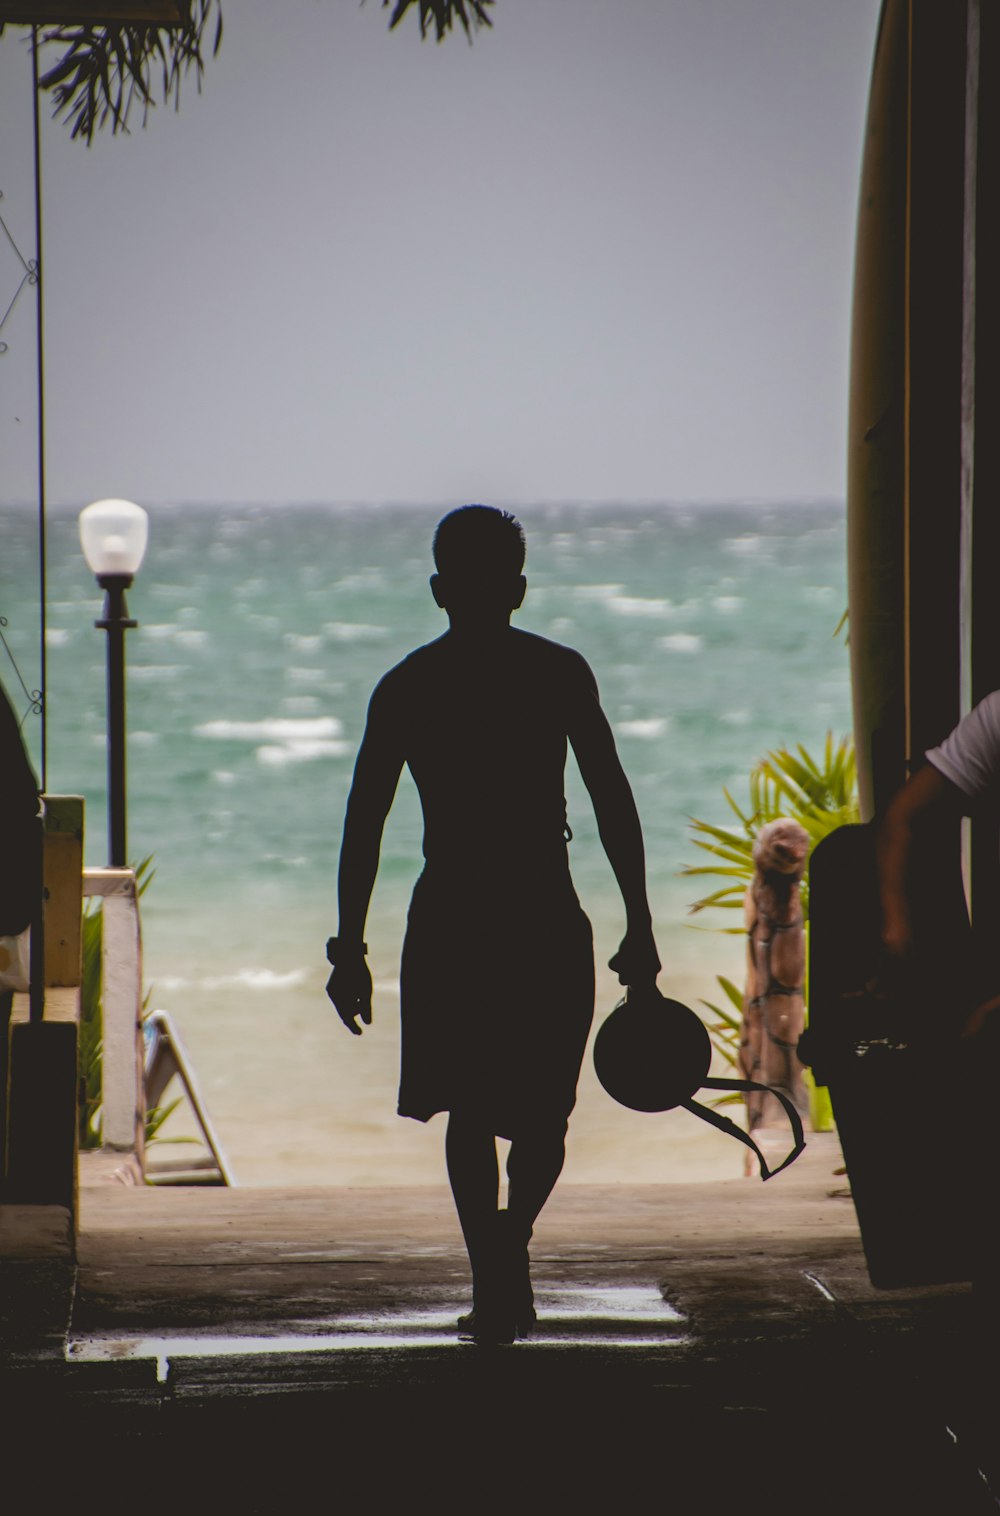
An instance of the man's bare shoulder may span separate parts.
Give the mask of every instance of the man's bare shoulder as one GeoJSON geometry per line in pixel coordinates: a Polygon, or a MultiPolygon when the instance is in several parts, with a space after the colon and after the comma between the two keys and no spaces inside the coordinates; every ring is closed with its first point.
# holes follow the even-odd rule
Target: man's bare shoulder
{"type": "Polygon", "coordinates": [[[434,641],[420,646],[413,650],[385,673],[376,685],[372,698],[390,702],[402,698],[425,678],[441,662],[443,638],[439,638],[434,641]]]}
{"type": "Polygon", "coordinates": [[[576,649],[536,634],[512,628],[512,637],[516,639],[515,645],[520,655],[534,663],[551,671],[554,677],[567,680],[574,684],[582,683],[586,686],[596,688],[596,680],[586,659],[576,649]]]}
{"type": "MultiPolygon", "coordinates": [[[[372,695],[371,709],[376,713],[389,715],[403,711],[422,701],[432,688],[448,686],[457,677],[468,679],[470,669],[496,670],[497,645],[486,653],[475,645],[446,634],[434,641],[416,648],[384,675],[372,695]]],[[[532,687],[548,689],[560,701],[576,696],[597,695],[596,680],[585,658],[575,649],[530,632],[511,628],[501,647],[501,663],[509,660],[532,687]]]]}

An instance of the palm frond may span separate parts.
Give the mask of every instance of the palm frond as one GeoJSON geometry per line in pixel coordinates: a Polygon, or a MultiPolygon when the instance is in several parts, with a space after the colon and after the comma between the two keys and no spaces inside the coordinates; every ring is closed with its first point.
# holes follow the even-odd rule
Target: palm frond
{"type": "Polygon", "coordinates": [[[493,25],[486,8],[493,5],[494,0],[382,0],[383,9],[394,6],[389,25],[391,30],[397,27],[409,10],[416,4],[418,9],[421,37],[425,38],[433,27],[437,41],[441,42],[452,29],[457,20],[471,43],[473,31],[493,25]]]}
{"type": "Polygon", "coordinates": [[[200,91],[206,52],[219,53],[223,29],[221,0],[183,0],[180,22],[174,24],[67,22],[39,25],[39,59],[51,57],[57,49],[60,55],[41,72],[39,87],[52,95],[54,117],[66,120],[72,136],[90,144],[96,131],[110,123],[112,133],[128,132],[132,116],[139,111],[144,125],[159,93],[160,100],[179,108],[182,77],[193,71],[200,91]]]}
{"type": "MultiPolygon", "coordinates": [[[[800,743],[792,750],[784,745],[769,751],[754,765],[748,777],[749,809],[743,809],[726,788],[722,796],[745,830],[745,836],[736,835],[731,828],[696,818],[688,818],[694,845],[720,862],[685,866],[679,871],[682,876],[711,876],[734,881],[690,904],[690,915],[709,909],[736,909],[742,904],[743,894],[754,874],[753,845],[762,826],[783,816],[797,821],[806,831],[811,849],[834,829],[860,820],[854,747],[849,735],[836,740],[828,731],[820,760],[800,743]]],[[[804,920],[808,924],[809,893],[807,872],[799,888],[804,920]]],[[[714,930],[734,935],[741,929],[721,926],[714,930]]]]}

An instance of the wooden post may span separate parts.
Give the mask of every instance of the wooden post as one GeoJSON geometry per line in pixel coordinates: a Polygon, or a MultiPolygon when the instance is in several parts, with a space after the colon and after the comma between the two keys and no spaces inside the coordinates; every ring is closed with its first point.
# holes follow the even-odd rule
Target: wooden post
{"type": "MultiPolygon", "coordinates": [[[[791,819],[779,818],[761,827],[753,847],[755,874],[745,894],[744,910],[747,933],[747,971],[740,1053],[741,1069],[745,1078],[783,1090],[805,1118],[809,1113],[809,1097],[796,1047],[804,1028],[805,937],[799,891],[808,856],[809,838],[803,827],[791,819]]],[[[747,1096],[748,1124],[751,1133],[787,1120],[779,1104],[772,1096],[755,1092],[747,1096]]]]}
{"type": "Polygon", "coordinates": [[[85,877],[86,894],[102,898],[102,1145],[106,1148],[137,1153],[142,1158],[145,1115],[143,1088],[141,933],[134,870],[126,869],[87,870],[85,877]]]}
{"type": "MultiPolygon", "coordinates": [[[[6,1168],[4,1198],[9,1203],[62,1206],[69,1212],[74,1233],[77,1208],[77,1063],[78,1031],[75,998],[66,1008],[66,1019],[42,1021],[12,1020],[9,1031],[9,1051],[6,1168]]],[[[26,1007],[28,996],[16,997],[26,1007]]]]}
{"type": "Polygon", "coordinates": [[[84,803],[82,797],[45,795],[44,801],[43,885],[45,966],[44,977],[45,987],[71,987],[80,985],[82,962],[83,819],[84,803]]]}
{"type": "Polygon", "coordinates": [[[77,1141],[79,989],[82,964],[82,920],[83,798],[45,795],[43,862],[44,989],[40,1000],[45,1017],[33,1016],[35,994],[16,994],[9,1025],[4,1198],[10,1203],[63,1206],[69,1213],[71,1229],[75,1234],[77,1207],[77,1141]]]}

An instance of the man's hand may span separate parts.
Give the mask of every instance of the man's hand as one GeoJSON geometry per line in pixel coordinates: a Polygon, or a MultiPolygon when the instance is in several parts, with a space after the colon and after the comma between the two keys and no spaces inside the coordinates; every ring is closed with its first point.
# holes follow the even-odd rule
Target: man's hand
{"type": "Polygon", "coordinates": [[[651,926],[640,929],[631,928],[627,931],[616,954],[609,961],[608,968],[617,973],[620,983],[634,989],[654,984],[661,967],[651,926]]]}
{"type": "Polygon", "coordinates": [[[367,1026],[372,1024],[372,978],[370,970],[363,955],[359,953],[356,959],[346,960],[334,967],[326,986],[326,991],[343,1023],[353,1035],[361,1035],[363,1029],[358,1024],[358,1019],[367,1026]]]}

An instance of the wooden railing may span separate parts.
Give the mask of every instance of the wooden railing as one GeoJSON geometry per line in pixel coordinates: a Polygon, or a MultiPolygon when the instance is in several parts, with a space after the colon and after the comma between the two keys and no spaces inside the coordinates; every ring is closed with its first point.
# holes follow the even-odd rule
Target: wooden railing
{"type": "Polygon", "coordinates": [[[165,1011],[150,1016],[148,1046],[143,1011],[141,928],[135,870],[127,868],[83,869],[83,801],[81,797],[45,796],[41,927],[32,926],[32,989],[15,995],[5,1019],[0,1067],[0,1203],[65,1207],[76,1230],[80,1104],[79,1067],[84,899],[100,899],[102,916],[101,1010],[101,1149],[132,1156],[135,1177],[155,1183],[232,1184],[236,1182],[197,1086],[197,1082],[176,1027],[165,1011]],[[208,1152],[183,1163],[161,1163],[147,1170],[145,1150],[146,1104],[155,1105],[172,1078],[180,1082],[208,1152]]]}

